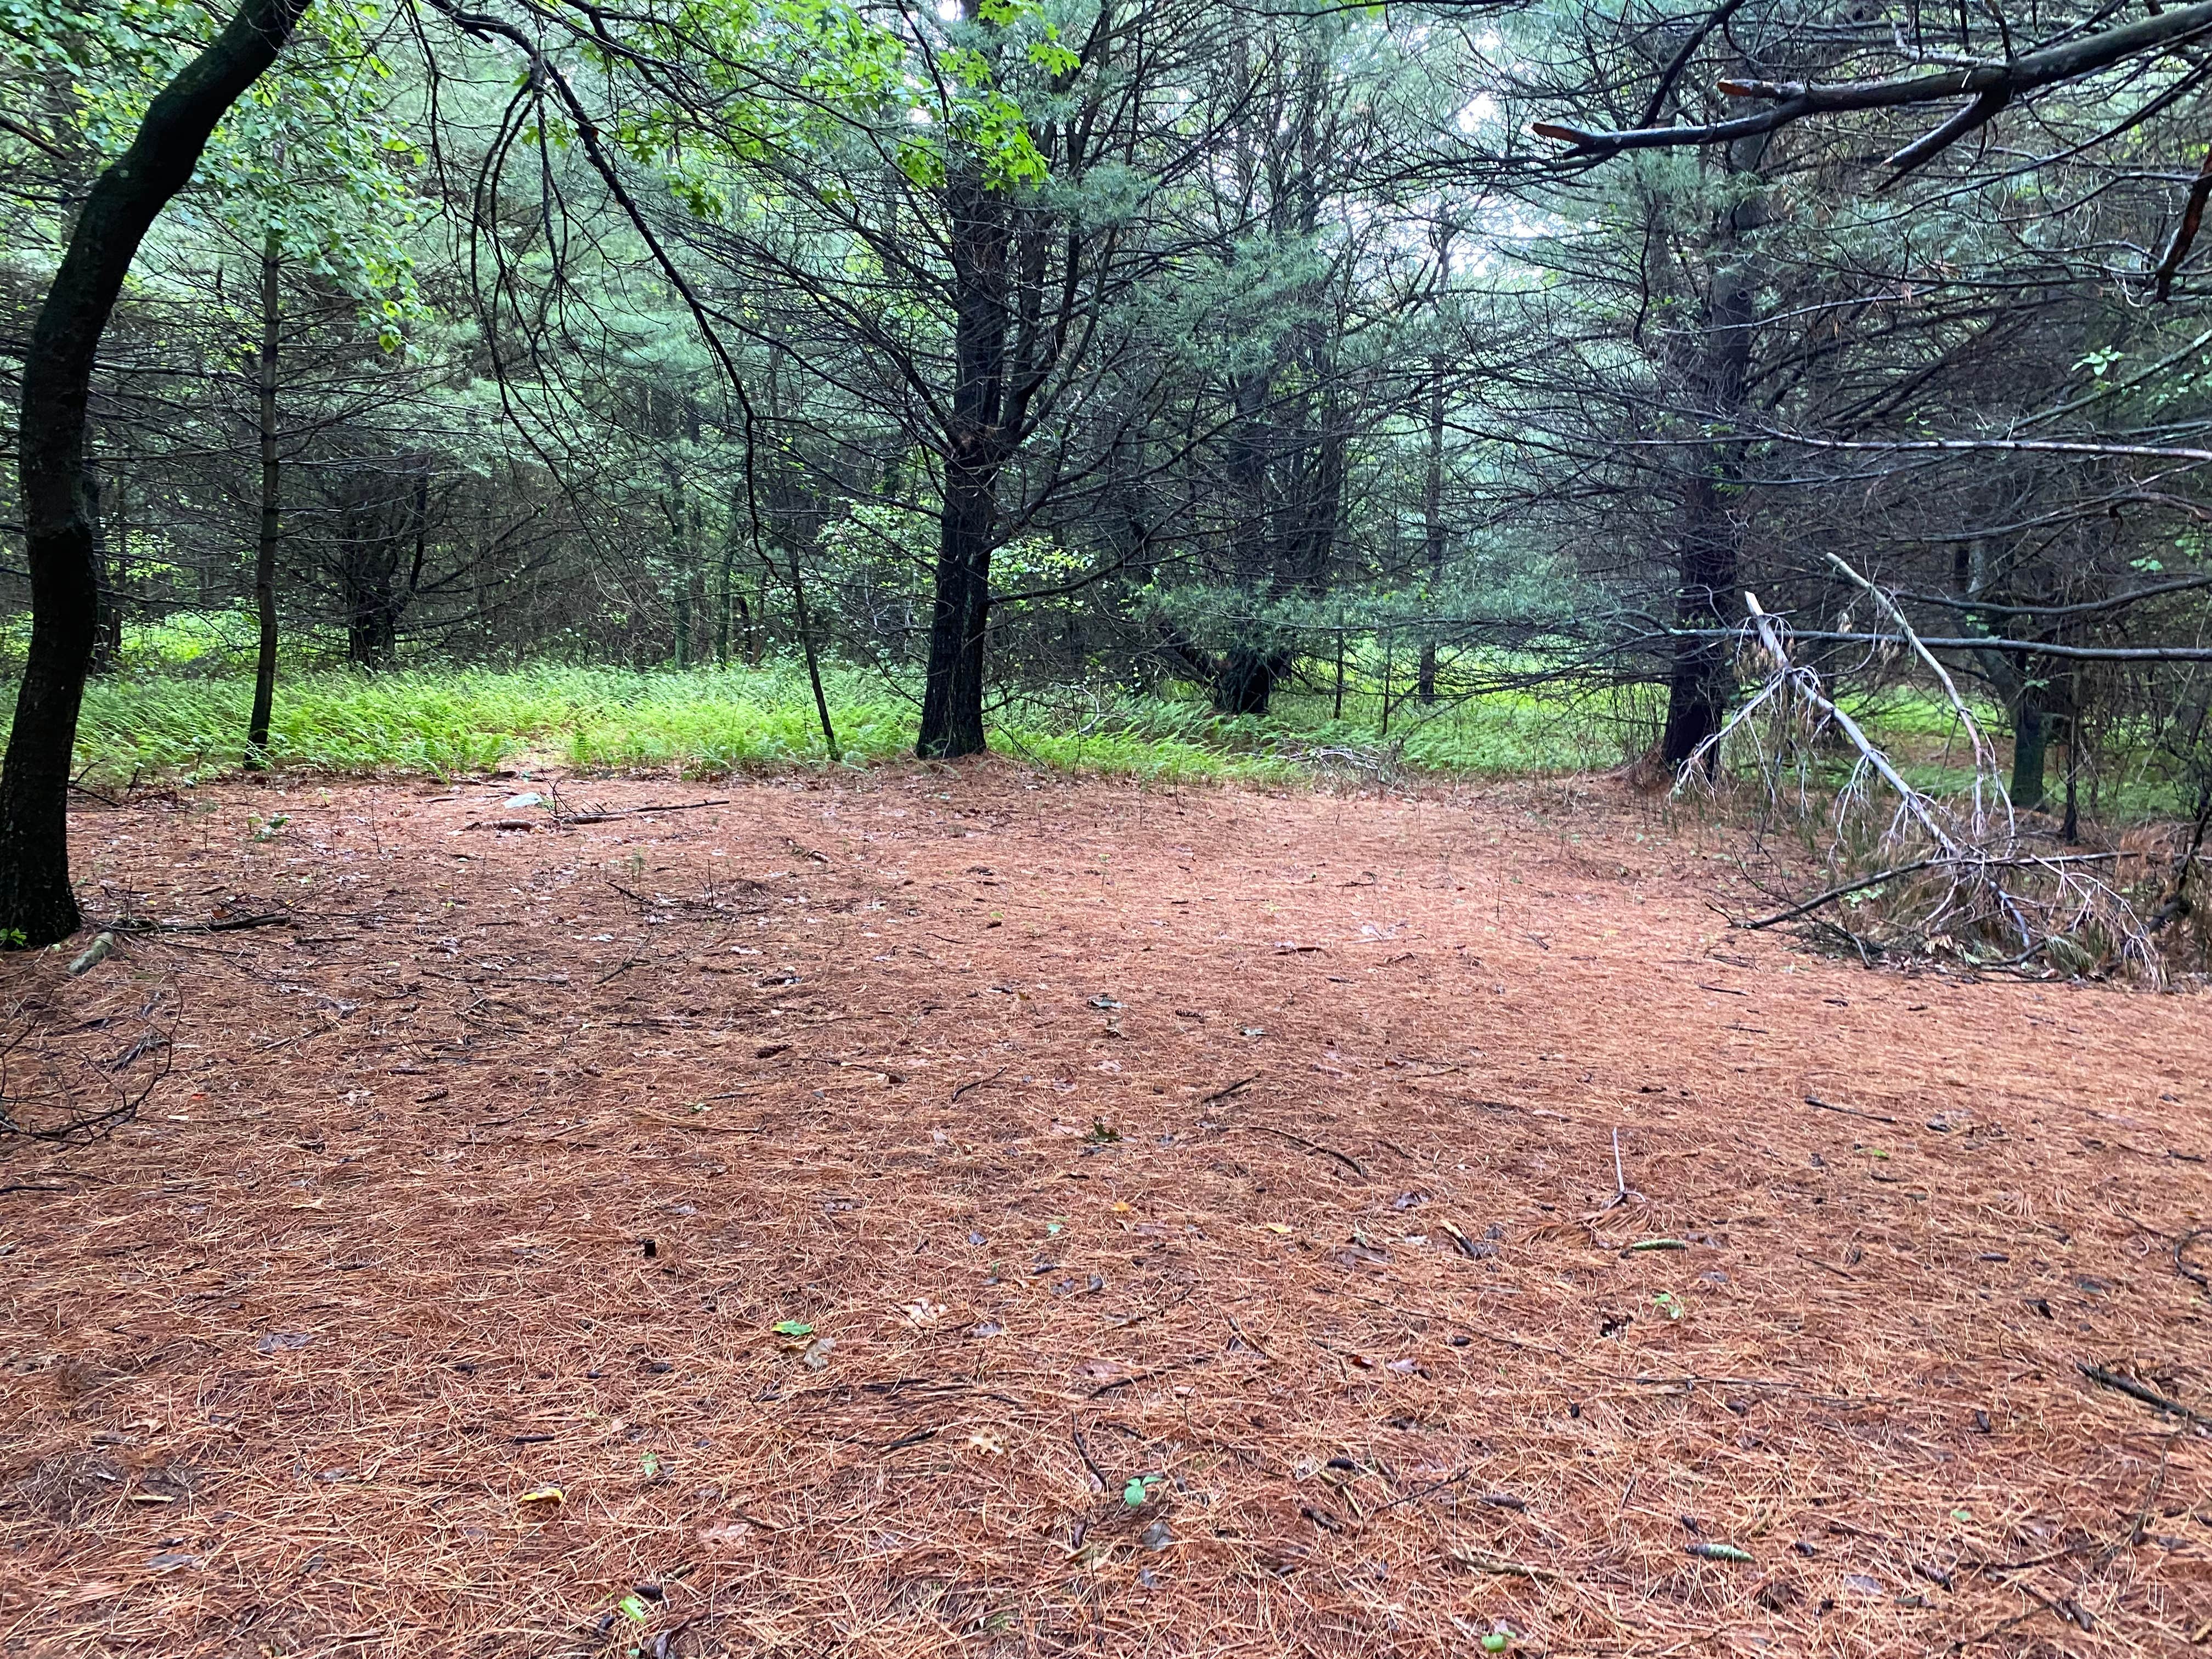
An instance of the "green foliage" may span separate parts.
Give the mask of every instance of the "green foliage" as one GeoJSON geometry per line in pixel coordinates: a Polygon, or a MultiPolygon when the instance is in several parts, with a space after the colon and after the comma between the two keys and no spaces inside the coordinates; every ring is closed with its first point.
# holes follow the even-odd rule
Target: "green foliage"
{"type": "MultiPolygon", "coordinates": [[[[754,670],[641,671],[578,666],[288,674],[279,687],[270,743],[273,765],[351,774],[414,774],[441,777],[533,762],[588,770],[663,769],[702,775],[827,763],[805,670],[794,658],[754,670]]],[[[1212,780],[1291,785],[1315,775],[1314,750],[1376,751],[1377,698],[1356,691],[1343,720],[1331,720],[1327,697],[1286,695],[1269,720],[1223,719],[1199,701],[1129,697],[1103,710],[1089,701],[1039,696],[1007,703],[994,724],[991,744],[1000,754],[1056,769],[1170,783],[1212,780]]],[[[171,669],[98,678],[88,686],[77,760],[96,787],[133,777],[197,779],[236,769],[252,689],[244,675],[197,677],[171,669]]],[[[1413,715],[1401,709],[1391,731],[1403,764],[1425,772],[1465,776],[1578,769],[1615,763],[1622,749],[1618,725],[1596,700],[1511,694],[1413,715]]],[[[912,690],[853,667],[826,665],[826,687],[848,765],[878,763],[908,756],[916,734],[912,690]]],[[[203,635],[179,629],[180,653],[201,652],[203,635]]]]}

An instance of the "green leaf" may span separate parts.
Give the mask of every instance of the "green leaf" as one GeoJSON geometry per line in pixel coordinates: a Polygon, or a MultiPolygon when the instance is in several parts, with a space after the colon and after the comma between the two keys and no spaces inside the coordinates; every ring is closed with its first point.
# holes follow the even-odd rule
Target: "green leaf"
{"type": "Polygon", "coordinates": [[[634,1622],[642,1624],[648,1622],[651,1615],[649,1606],[641,1597],[633,1594],[624,1596],[617,1605],[618,1611],[634,1622]]]}
{"type": "Polygon", "coordinates": [[[775,1334],[791,1338],[800,1338],[812,1336],[815,1328],[811,1323],[796,1320],[786,1320],[778,1322],[772,1328],[775,1334]]]}
{"type": "Polygon", "coordinates": [[[1146,1487],[1145,1480],[1142,1476],[1132,1476],[1125,1486],[1123,1494],[1124,1503],[1131,1508],[1141,1507],[1146,1500],[1146,1487]]]}

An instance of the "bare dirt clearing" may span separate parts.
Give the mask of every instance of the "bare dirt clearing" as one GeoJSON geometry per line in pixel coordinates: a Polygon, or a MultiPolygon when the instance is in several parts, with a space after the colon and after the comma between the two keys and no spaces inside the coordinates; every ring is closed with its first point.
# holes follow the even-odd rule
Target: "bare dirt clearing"
{"type": "Polygon", "coordinates": [[[516,782],[227,787],[77,818],[95,908],[180,918],[291,906],[294,926],[135,940],[75,981],[50,957],[4,969],[56,1061],[108,1060],[155,992],[180,998],[168,1077],[111,1144],[14,1155],[0,1171],[8,1393],[0,1478],[0,1651],[40,1653],[1465,1653],[1502,1621],[1528,1653],[2175,1653],[2212,1620],[2212,1439],[2076,1368],[2113,1366],[2212,1418],[2211,1238],[2175,1245],[2212,1218],[2212,1054],[2201,998],[1872,974],[1728,931],[1706,904],[1729,868],[1613,794],[1526,787],[1389,800],[1077,784],[998,766],[824,782],[574,785],[609,809],[727,797],[730,805],[517,830],[516,782]]]}

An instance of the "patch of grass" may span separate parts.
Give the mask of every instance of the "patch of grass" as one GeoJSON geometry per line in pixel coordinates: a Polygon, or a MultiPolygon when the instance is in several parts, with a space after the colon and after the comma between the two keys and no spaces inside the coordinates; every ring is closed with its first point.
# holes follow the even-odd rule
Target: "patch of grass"
{"type": "MultiPolygon", "coordinates": [[[[641,670],[550,665],[509,669],[410,667],[373,675],[342,669],[289,670],[280,680],[270,738],[272,764],[345,773],[399,772],[450,777],[537,755],[583,769],[669,769],[694,775],[825,764],[827,757],[804,667],[790,659],[754,669],[641,670]]],[[[1211,779],[1280,784],[1312,775],[1303,756],[1315,748],[1382,752],[1379,700],[1355,690],[1339,720],[1325,696],[1284,694],[1268,719],[1223,718],[1200,698],[1018,695],[993,711],[993,748],[1056,769],[1171,782],[1211,779]]],[[[207,633],[196,620],[163,640],[163,664],[100,677],[87,687],[77,763],[97,787],[133,776],[189,779],[231,772],[240,765],[252,686],[242,672],[192,672],[175,665],[207,633]]],[[[1514,694],[1424,709],[1395,709],[1389,741],[1412,769],[1458,775],[1566,771],[1615,763],[1622,741],[1594,702],[1514,694]]],[[[878,674],[832,665],[824,681],[846,762],[867,765],[909,754],[917,732],[915,706],[878,674]]]]}

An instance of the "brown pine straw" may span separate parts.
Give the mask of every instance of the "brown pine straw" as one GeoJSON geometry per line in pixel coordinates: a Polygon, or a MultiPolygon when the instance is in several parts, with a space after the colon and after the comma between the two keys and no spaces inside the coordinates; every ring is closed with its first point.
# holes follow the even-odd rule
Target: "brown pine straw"
{"type": "MultiPolygon", "coordinates": [[[[715,787],[731,805],[525,830],[486,829],[526,781],[230,785],[82,815],[75,827],[95,908],[183,921],[288,908],[292,926],[124,939],[112,960],[72,981],[55,957],[9,959],[0,988],[46,1070],[11,1072],[10,1091],[63,1088],[126,1048],[115,1018],[173,990],[173,1069],[128,1129],[87,1148],[9,1147],[0,1176],[1,1310],[9,1379],[0,1460],[0,1652],[34,1654],[1466,1654],[1502,1625],[1525,1654],[2182,1654],[2212,1617],[2212,1447],[2197,1425],[2082,1375],[2091,1364],[2198,1413],[2212,1407],[2211,1237],[2212,1054],[2201,998],[1868,971],[1724,927],[1728,837],[1601,786],[1504,786],[1376,799],[1079,783],[993,765],[715,787]]],[[[600,811],[696,800],[696,784],[637,778],[562,784],[600,811]]]]}

